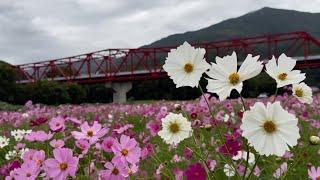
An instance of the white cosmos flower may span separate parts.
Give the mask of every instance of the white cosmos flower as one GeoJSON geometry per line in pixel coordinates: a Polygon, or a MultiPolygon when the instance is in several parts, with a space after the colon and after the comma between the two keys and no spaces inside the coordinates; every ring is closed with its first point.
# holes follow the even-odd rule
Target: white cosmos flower
{"type": "Polygon", "coordinates": [[[313,102],[312,93],[312,89],[307,85],[303,82],[299,84],[293,84],[292,90],[293,94],[293,96],[295,96],[300,102],[310,104],[313,102]]]}
{"type": "MultiPolygon", "coordinates": [[[[239,160],[244,159],[246,162],[247,158],[247,151],[238,151],[236,156],[233,156],[232,159],[236,161],[239,160]]],[[[253,153],[249,152],[249,157],[248,162],[249,164],[253,164],[255,161],[255,157],[253,153]]]]}
{"type": "Polygon", "coordinates": [[[297,145],[297,140],[300,138],[298,125],[297,127],[298,119],[293,115],[286,111],[281,107],[280,102],[276,102],[272,104],[268,102],[267,106],[260,102],[256,102],[250,111],[245,111],[243,115],[242,122],[240,128],[243,132],[242,134],[255,149],[258,152],[262,155],[272,155],[283,156],[286,150],[290,151],[288,146],[293,146],[297,145]]]}
{"type": "Polygon", "coordinates": [[[177,49],[173,49],[169,52],[164,65],[163,64],[163,68],[176,85],[177,88],[183,86],[198,87],[200,79],[205,71],[211,67],[204,58],[205,53],[205,49],[201,48],[195,48],[191,46],[188,42],[184,42],[183,45],[179,46],[177,49]]]}
{"type": "Polygon", "coordinates": [[[262,71],[263,67],[262,62],[258,61],[259,56],[252,57],[250,53],[248,55],[242,64],[239,70],[237,70],[238,63],[237,62],[237,57],[234,51],[231,56],[226,56],[222,58],[216,56],[216,63],[212,63],[210,70],[206,72],[208,76],[213,79],[208,79],[207,89],[209,92],[216,93],[221,101],[226,99],[230,94],[233,89],[234,89],[241,93],[243,84],[243,81],[247,80],[257,75],[262,71]]]}
{"type": "Polygon", "coordinates": [[[11,150],[10,152],[9,150],[5,156],[5,159],[8,160],[12,159],[18,156],[16,155],[18,154],[16,150],[11,150]]]}
{"type": "Polygon", "coordinates": [[[3,137],[5,136],[0,136],[0,148],[2,148],[8,145],[9,143],[9,138],[3,137]]]}
{"type": "Polygon", "coordinates": [[[166,143],[172,145],[176,145],[183,140],[191,136],[192,133],[191,122],[190,122],[184,117],[180,114],[169,113],[166,117],[162,119],[162,130],[159,131],[158,134],[166,143]]]}
{"type": "Polygon", "coordinates": [[[278,64],[275,59],[274,55],[270,61],[266,64],[266,71],[272,78],[276,80],[277,86],[278,88],[283,87],[287,85],[300,83],[302,81],[306,78],[305,74],[303,72],[302,74],[300,70],[293,70],[296,64],[296,60],[292,58],[288,57],[284,54],[281,54],[278,59],[278,64]]]}
{"type": "Polygon", "coordinates": [[[227,164],[225,164],[224,169],[225,170],[223,170],[225,174],[227,177],[231,177],[235,175],[235,169],[231,166],[227,164]]]}

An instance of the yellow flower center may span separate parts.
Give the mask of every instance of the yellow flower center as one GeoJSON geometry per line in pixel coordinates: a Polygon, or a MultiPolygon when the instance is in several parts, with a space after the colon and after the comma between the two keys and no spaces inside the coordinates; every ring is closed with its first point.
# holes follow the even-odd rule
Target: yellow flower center
{"type": "Polygon", "coordinates": [[[269,121],[269,120],[265,122],[264,122],[263,126],[264,130],[268,133],[272,133],[277,130],[275,129],[277,128],[275,123],[273,121],[269,121]]]}
{"type": "Polygon", "coordinates": [[[169,126],[169,128],[170,132],[174,134],[178,132],[179,132],[180,128],[179,124],[175,123],[171,123],[169,126]]]}
{"type": "Polygon", "coordinates": [[[303,90],[300,88],[296,89],[295,92],[296,96],[301,97],[303,96],[303,90]]]}
{"type": "Polygon", "coordinates": [[[188,63],[184,65],[184,71],[187,73],[191,73],[193,70],[193,65],[190,63],[188,63]]]}
{"type": "Polygon", "coordinates": [[[127,149],[123,149],[121,152],[123,156],[125,156],[129,153],[127,149]]]}
{"type": "Polygon", "coordinates": [[[286,73],[282,73],[278,75],[278,79],[282,80],[283,81],[287,79],[287,75],[289,74],[286,73]]]}
{"type": "Polygon", "coordinates": [[[119,170],[116,168],[115,167],[112,171],[113,174],[118,175],[119,174],[119,170]]]}
{"type": "Polygon", "coordinates": [[[320,180],[320,176],[319,175],[316,179],[316,180],[320,180]]]}
{"type": "Polygon", "coordinates": [[[66,163],[60,163],[59,166],[59,168],[63,171],[67,169],[68,168],[68,164],[66,163]]]}
{"type": "Polygon", "coordinates": [[[91,137],[93,136],[93,131],[92,130],[88,130],[87,133],[88,136],[91,137]]]}
{"type": "Polygon", "coordinates": [[[239,83],[240,77],[238,73],[235,72],[229,75],[229,80],[232,85],[235,85],[239,83]]]}

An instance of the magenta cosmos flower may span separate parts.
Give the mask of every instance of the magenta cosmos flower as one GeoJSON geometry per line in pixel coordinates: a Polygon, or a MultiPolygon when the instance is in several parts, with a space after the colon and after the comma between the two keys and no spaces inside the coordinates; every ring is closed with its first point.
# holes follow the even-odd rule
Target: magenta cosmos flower
{"type": "Polygon", "coordinates": [[[73,156],[73,153],[71,149],[65,148],[58,148],[53,150],[54,159],[52,158],[48,159],[44,162],[46,174],[47,174],[47,177],[60,180],[65,179],[69,175],[73,177],[75,177],[76,172],[77,170],[78,162],[78,158],[73,156]]]}
{"type": "Polygon", "coordinates": [[[22,164],[21,168],[19,168],[14,171],[14,175],[13,175],[15,179],[31,180],[35,180],[38,175],[40,171],[39,167],[34,162],[30,161],[31,162],[26,162],[23,164],[22,164]]]}
{"type": "Polygon", "coordinates": [[[99,175],[102,180],[125,180],[127,176],[128,178],[129,173],[129,169],[124,165],[125,164],[119,163],[108,162],[104,165],[106,169],[100,171],[99,175]]]}
{"type": "Polygon", "coordinates": [[[206,178],[206,172],[202,165],[200,163],[196,163],[196,164],[189,165],[189,166],[185,172],[186,179],[189,180],[205,180],[206,178]]]}
{"type": "Polygon", "coordinates": [[[102,128],[101,124],[100,124],[96,121],[95,120],[92,126],[89,126],[88,122],[84,122],[80,127],[81,128],[81,132],[76,131],[72,131],[72,135],[73,135],[75,139],[79,140],[80,139],[86,139],[91,143],[89,144],[93,144],[106,134],[108,131],[108,129],[104,128],[102,128]]]}
{"type": "Polygon", "coordinates": [[[315,168],[313,165],[309,170],[308,168],[308,174],[309,176],[312,180],[316,180],[320,179],[320,167],[315,168]]]}
{"type": "Polygon", "coordinates": [[[55,132],[59,131],[63,131],[65,128],[65,119],[63,117],[59,116],[57,117],[55,117],[50,120],[49,125],[51,130],[55,132]]]}
{"type": "Polygon", "coordinates": [[[112,150],[115,155],[114,159],[116,163],[117,162],[121,162],[125,164],[128,162],[132,164],[134,164],[138,162],[141,156],[141,148],[137,146],[137,143],[135,139],[125,135],[122,135],[120,138],[120,144],[117,140],[113,142],[112,150]]]}

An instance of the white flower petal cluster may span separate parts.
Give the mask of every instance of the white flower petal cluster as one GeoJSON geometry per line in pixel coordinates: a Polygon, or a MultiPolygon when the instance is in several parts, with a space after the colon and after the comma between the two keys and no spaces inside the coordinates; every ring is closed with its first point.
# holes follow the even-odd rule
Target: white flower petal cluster
{"type": "Polygon", "coordinates": [[[266,65],[266,71],[272,78],[276,80],[277,86],[279,88],[288,85],[300,83],[302,81],[306,78],[305,74],[303,72],[302,74],[300,70],[293,70],[296,64],[297,60],[286,56],[285,54],[281,54],[278,59],[277,62],[274,56],[268,62],[266,65]]]}
{"type": "Polygon", "coordinates": [[[280,102],[276,102],[272,104],[268,103],[266,107],[262,102],[257,102],[249,111],[245,111],[243,115],[242,122],[240,128],[243,132],[242,134],[255,149],[259,154],[268,156],[271,155],[283,156],[285,153],[285,151],[289,151],[289,146],[293,146],[297,145],[297,141],[300,137],[298,125],[298,119],[292,114],[288,112],[281,107],[280,102]]]}
{"type": "MultiPolygon", "coordinates": [[[[247,151],[238,151],[236,156],[233,156],[232,159],[236,161],[239,160],[243,159],[245,162],[247,159],[247,151]]],[[[249,157],[248,162],[249,164],[253,164],[255,161],[255,157],[253,153],[249,152],[249,157]]]]}
{"type": "Polygon", "coordinates": [[[10,152],[9,150],[5,156],[5,159],[8,160],[10,160],[16,158],[18,154],[16,150],[11,150],[10,152]]]}
{"type": "Polygon", "coordinates": [[[223,170],[225,174],[227,177],[231,177],[235,175],[236,172],[234,168],[228,164],[225,164],[224,169],[223,170]]]}
{"type": "Polygon", "coordinates": [[[177,88],[183,86],[198,87],[200,79],[202,75],[210,66],[204,58],[205,53],[205,49],[201,48],[195,48],[191,46],[188,42],[184,42],[183,44],[176,49],[173,49],[169,52],[163,68],[176,85],[177,88]]]}
{"type": "Polygon", "coordinates": [[[207,88],[208,92],[216,93],[221,101],[225,99],[230,96],[231,91],[234,89],[241,93],[243,85],[243,81],[247,80],[256,76],[262,71],[263,67],[262,62],[258,60],[260,56],[253,57],[250,53],[246,58],[238,70],[238,63],[237,56],[234,51],[231,56],[225,56],[222,58],[216,56],[216,63],[212,63],[210,69],[206,74],[213,79],[208,79],[208,83],[207,88]]]}
{"type": "Polygon", "coordinates": [[[295,96],[300,102],[310,104],[313,102],[312,93],[312,89],[307,85],[303,82],[299,84],[293,84],[292,91],[293,96],[295,96]]]}
{"type": "Polygon", "coordinates": [[[29,130],[17,129],[18,130],[14,130],[10,132],[11,136],[13,136],[16,141],[21,141],[24,137],[26,135],[31,133],[32,131],[33,130],[29,130]]]}
{"type": "Polygon", "coordinates": [[[19,150],[18,154],[22,160],[22,157],[23,159],[24,154],[30,150],[29,148],[24,148],[20,150],[19,150]]]}
{"type": "Polygon", "coordinates": [[[183,140],[190,137],[192,134],[191,122],[190,122],[184,117],[180,114],[169,113],[166,117],[162,119],[162,130],[159,131],[158,134],[167,144],[173,145],[177,145],[183,140]]]}
{"type": "Polygon", "coordinates": [[[9,143],[9,138],[3,137],[5,136],[0,136],[0,148],[2,148],[8,145],[9,143]]]}

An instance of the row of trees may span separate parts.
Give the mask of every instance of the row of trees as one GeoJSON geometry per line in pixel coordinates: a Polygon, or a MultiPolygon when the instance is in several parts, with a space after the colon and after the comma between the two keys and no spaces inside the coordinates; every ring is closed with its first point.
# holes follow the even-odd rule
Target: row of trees
{"type": "MultiPolygon", "coordinates": [[[[112,101],[113,90],[104,86],[103,84],[87,85],[82,85],[74,83],[61,83],[49,81],[41,81],[36,83],[24,84],[17,84],[15,83],[17,76],[15,72],[10,65],[2,62],[0,62],[0,101],[5,101],[14,104],[23,104],[29,100],[31,100],[36,103],[41,103],[51,105],[63,104],[68,103],[74,104],[87,103],[106,103],[112,101]]],[[[171,79],[159,79],[161,80],[139,81],[133,82],[133,87],[128,94],[129,100],[157,100],[161,99],[174,100],[188,100],[197,98],[202,93],[196,88],[190,88],[186,87],[180,88],[176,88],[171,79]]],[[[261,93],[274,94],[276,83],[265,73],[261,73],[260,75],[244,83],[242,94],[245,97],[256,97],[261,93]]],[[[317,69],[315,72],[308,70],[308,74],[314,74],[316,78],[309,78],[310,85],[314,85],[318,84],[316,76],[319,74],[317,69]]],[[[238,97],[237,93],[233,92],[230,97],[238,97]]],[[[205,81],[201,81],[200,83],[202,87],[206,86],[205,81]]]]}

